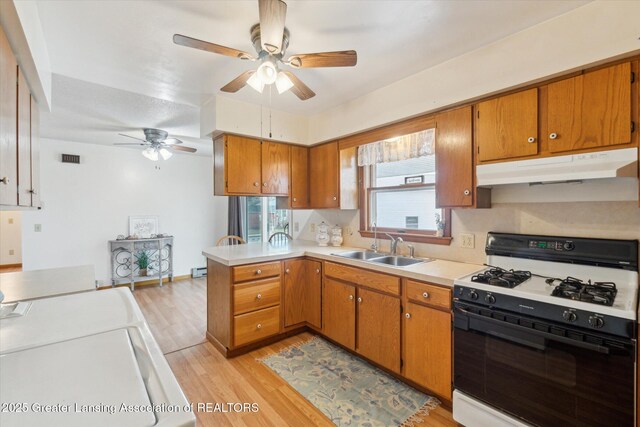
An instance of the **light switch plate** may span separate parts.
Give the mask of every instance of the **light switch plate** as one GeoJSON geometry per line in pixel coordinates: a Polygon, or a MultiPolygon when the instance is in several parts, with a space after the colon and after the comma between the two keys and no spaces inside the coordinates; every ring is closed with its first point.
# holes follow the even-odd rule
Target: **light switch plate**
{"type": "Polygon", "coordinates": [[[42,230],[42,225],[40,224],[35,224],[34,227],[34,232],[41,232],[42,230]]]}
{"type": "Polygon", "coordinates": [[[8,224],[13,224],[14,222],[13,218],[8,218],[8,224]]]}
{"type": "Polygon", "coordinates": [[[297,232],[299,231],[299,222],[294,222],[294,231],[297,232]]]}
{"type": "Polygon", "coordinates": [[[473,249],[475,246],[475,238],[474,234],[466,233],[460,235],[461,239],[461,247],[473,249]]]}
{"type": "Polygon", "coordinates": [[[310,230],[311,232],[315,232],[316,228],[316,224],[315,223],[311,223],[310,226],[310,230]]]}

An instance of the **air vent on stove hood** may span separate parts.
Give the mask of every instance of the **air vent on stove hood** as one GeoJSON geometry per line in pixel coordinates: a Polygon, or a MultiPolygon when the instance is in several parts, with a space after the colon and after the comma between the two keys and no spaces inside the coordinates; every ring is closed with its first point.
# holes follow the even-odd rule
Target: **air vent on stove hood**
{"type": "Polygon", "coordinates": [[[481,187],[509,184],[561,182],[571,182],[595,179],[625,177],[638,177],[638,148],[633,148],[623,149],[559,156],[519,161],[503,162],[477,166],[476,170],[477,178],[477,185],[481,187]]]}

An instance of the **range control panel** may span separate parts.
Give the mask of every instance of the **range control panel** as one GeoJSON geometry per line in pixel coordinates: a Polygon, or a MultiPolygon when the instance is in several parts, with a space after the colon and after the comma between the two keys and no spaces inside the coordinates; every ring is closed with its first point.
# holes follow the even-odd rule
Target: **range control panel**
{"type": "Polygon", "coordinates": [[[545,249],[555,251],[570,251],[575,249],[575,244],[570,240],[559,241],[557,240],[528,240],[528,247],[534,249],[545,249]]]}

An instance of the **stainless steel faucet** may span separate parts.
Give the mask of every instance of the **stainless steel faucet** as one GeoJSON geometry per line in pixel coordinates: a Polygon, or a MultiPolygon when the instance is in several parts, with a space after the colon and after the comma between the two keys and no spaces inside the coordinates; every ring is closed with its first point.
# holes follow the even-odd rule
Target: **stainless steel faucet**
{"type": "Polygon", "coordinates": [[[371,248],[374,252],[378,252],[379,246],[378,247],[377,231],[377,227],[376,222],[374,222],[372,223],[372,227],[374,230],[374,242],[372,243],[371,248]]]}
{"type": "Polygon", "coordinates": [[[396,255],[397,253],[397,248],[398,244],[402,243],[405,241],[400,237],[395,238],[388,233],[384,233],[390,238],[391,241],[390,250],[391,255],[396,255]]]}

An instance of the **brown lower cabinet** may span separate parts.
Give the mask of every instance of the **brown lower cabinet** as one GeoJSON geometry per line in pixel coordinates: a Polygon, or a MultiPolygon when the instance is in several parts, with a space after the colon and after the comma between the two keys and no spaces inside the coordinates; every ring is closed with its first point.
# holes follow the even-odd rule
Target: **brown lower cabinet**
{"type": "Polygon", "coordinates": [[[329,338],[350,349],[355,351],[356,317],[355,303],[356,293],[356,286],[325,277],[323,285],[322,300],[323,333],[329,338]]]}
{"type": "Polygon", "coordinates": [[[293,259],[284,261],[285,276],[284,274],[284,327],[290,327],[306,322],[317,329],[321,328],[321,300],[322,268],[321,262],[307,259],[293,259]]]}

